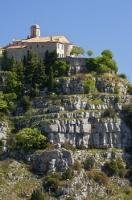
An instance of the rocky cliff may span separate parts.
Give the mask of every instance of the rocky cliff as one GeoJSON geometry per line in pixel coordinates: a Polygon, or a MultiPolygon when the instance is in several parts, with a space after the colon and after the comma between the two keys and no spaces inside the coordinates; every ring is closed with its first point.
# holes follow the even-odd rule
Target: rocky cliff
{"type": "MultiPolygon", "coordinates": [[[[66,200],[71,199],[78,200],[93,199],[91,200],[113,198],[115,194],[117,200],[124,199],[115,192],[118,186],[118,193],[124,194],[128,193],[132,194],[129,184],[131,183],[131,175],[128,173],[131,166],[131,153],[124,150],[130,150],[132,146],[132,132],[131,128],[124,118],[123,112],[122,112],[124,105],[130,105],[132,102],[132,97],[127,91],[128,81],[114,74],[107,74],[99,75],[82,73],[66,77],[56,78],[54,93],[47,93],[47,88],[39,92],[36,96],[31,99],[30,107],[26,112],[19,101],[16,110],[10,114],[10,118],[14,123],[14,128],[8,139],[8,125],[1,120],[0,127],[0,139],[3,143],[2,151],[7,160],[10,158],[18,161],[12,161],[14,166],[22,167],[24,175],[17,176],[13,181],[14,185],[10,191],[16,190],[15,199],[29,199],[33,191],[38,187],[44,191],[47,199],[52,199],[66,200]],[[13,130],[17,131],[26,127],[37,127],[46,136],[48,143],[45,149],[35,151],[34,149],[28,152],[15,148],[10,148],[14,140],[13,130]],[[20,179],[21,185],[25,180],[27,185],[27,183],[28,176],[33,183],[33,189],[26,192],[29,194],[24,196],[24,191],[20,192],[17,186],[20,179]],[[112,178],[106,177],[104,168],[110,163],[112,166],[112,178]],[[25,162],[27,167],[23,169],[21,162],[25,162]],[[27,168],[33,172],[33,175],[29,174],[27,168]],[[88,160],[86,169],[85,163],[88,160]],[[126,186],[127,189],[122,189],[126,186]]],[[[10,162],[6,166],[9,173],[5,172],[9,177],[11,183],[14,171],[10,167],[10,162]]],[[[3,185],[0,193],[4,196],[3,185]]],[[[8,185],[8,180],[4,183],[2,178],[2,184],[8,185]]],[[[2,171],[3,174],[3,161],[1,161],[2,171]]],[[[18,186],[23,191],[23,187],[18,186]]],[[[1,158],[3,159],[3,154],[1,158]]]]}

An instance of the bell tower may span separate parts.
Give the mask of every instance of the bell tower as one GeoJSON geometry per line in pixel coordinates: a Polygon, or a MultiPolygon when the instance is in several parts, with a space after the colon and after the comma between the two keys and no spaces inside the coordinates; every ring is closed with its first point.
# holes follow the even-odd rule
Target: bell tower
{"type": "Polygon", "coordinates": [[[31,38],[40,37],[40,26],[36,24],[34,25],[32,25],[31,28],[31,35],[30,36],[31,38]]]}

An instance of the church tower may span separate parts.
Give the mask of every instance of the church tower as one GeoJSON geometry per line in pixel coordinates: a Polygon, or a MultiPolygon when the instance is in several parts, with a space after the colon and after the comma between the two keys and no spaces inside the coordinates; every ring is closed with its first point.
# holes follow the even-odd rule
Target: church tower
{"type": "Polygon", "coordinates": [[[40,26],[36,24],[34,25],[32,25],[31,28],[31,35],[30,36],[31,38],[40,37],[40,26]]]}

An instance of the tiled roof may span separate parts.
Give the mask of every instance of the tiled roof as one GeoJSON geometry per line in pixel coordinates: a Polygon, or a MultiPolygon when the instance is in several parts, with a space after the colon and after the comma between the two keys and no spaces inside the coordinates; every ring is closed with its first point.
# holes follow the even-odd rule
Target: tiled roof
{"type": "Polygon", "coordinates": [[[18,49],[21,48],[19,49],[24,48],[27,46],[23,45],[12,45],[7,47],[9,48],[7,49],[16,49],[16,48],[18,49]]]}
{"type": "Polygon", "coordinates": [[[45,37],[39,37],[31,38],[23,40],[21,41],[24,42],[29,42],[27,43],[34,42],[53,42],[68,43],[69,45],[70,41],[64,36],[49,36],[45,37]]]}

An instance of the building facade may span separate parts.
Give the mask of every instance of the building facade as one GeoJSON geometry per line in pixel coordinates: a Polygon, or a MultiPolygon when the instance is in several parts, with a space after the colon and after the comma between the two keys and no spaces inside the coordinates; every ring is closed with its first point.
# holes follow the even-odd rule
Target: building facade
{"type": "Polygon", "coordinates": [[[27,37],[27,39],[17,40],[13,41],[12,43],[5,47],[6,52],[7,50],[7,54],[9,57],[13,57],[19,60],[23,59],[23,57],[27,55],[27,51],[32,51],[36,53],[41,59],[44,59],[45,52],[47,51],[51,52],[56,51],[58,58],[64,58],[71,55],[70,54],[70,53],[74,45],[64,36],[62,35],[53,36],[41,37],[40,33],[40,29],[39,25],[36,24],[31,26],[31,31],[30,36],[27,37]]]}

